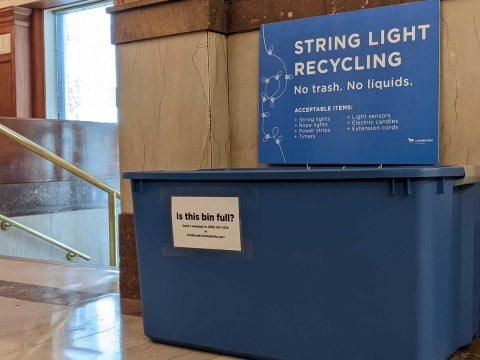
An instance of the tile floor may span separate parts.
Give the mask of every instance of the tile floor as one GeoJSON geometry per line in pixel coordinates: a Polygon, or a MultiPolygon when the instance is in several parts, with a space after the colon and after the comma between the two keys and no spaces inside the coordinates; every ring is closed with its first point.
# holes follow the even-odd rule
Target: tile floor
{"type": "Polygon", "coordinates": [[[132,300],[120,300],[118,293],[118,271],[104,267],[88,267],[31,261],[0,257],[0,360],[26,359],[39,360],[56,359],[67,360],[101,359],[114,360],[118,359],[203,360],[227,360],[232,358],[154,343],[144,336],[140,302],[132,300]]]}
{"type": "MultiPolygon", "coordinates": [[[[144,336],[140,301],[120,299],[118,293],[118,270],[106,267],[87,267],[78,265],[50,263],[39,261],[0,257],[0,360],[28,359],[43,360],[91,360],[95,359],[118,360],[122,359],[195,360],[234,360],[234,358],[154,343],[144,336]]],[[[449,360],[480,360],[480,340],[476,340],[471,346],[453,355],[449,360]]]]}

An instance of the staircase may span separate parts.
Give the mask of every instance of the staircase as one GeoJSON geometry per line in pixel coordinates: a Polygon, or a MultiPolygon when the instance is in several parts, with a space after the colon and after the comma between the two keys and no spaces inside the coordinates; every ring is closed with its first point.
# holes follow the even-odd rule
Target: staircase
{"type": "Polygon", "coordinates": [[[0,255],[57,261],[78,262],[90,261],[92,264],[117,266],[117,201],[120,197],[118,173],[118,144],[116,124],[91,123],[71,121],[0,118],[0,166],[0,218],[0,255]],[[65,157],[55,156],[54,151],[65,157]],[[30,134],[34,141],[27,139],[30,134]],[[81,170],[80,166],[88,171],[81,170]]]}

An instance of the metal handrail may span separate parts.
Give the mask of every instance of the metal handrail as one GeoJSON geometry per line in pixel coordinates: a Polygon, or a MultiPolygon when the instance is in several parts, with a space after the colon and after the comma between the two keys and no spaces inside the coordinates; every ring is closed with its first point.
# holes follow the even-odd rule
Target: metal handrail
{"type": "Polygon", "coordinates": [[[2,230],[6,224],[7,227],[13,226],[24,231],[41,239],[66,251],[67,251],[67,258],[71,260],[74,256],[78,256],[86,260],[90,260],[90,256],[89,256],[62,243],[53,239],[34,230],[5,216],[0,215],[0,220],[3,220],[2,226],[2,230]]]}
{"type": "MultiPolygon", "coordinates": [[[[98,188],[108,193],[109,225],[109,240],[110,262],[110,266],[116,266],[117,262],[116,246],[117,238],[117,225],[116,200],[120,198],[121,195],[119,191],[96,178],[35,143],[5,126],[0,123],[0,132],[16,142],[26,148],[47,160],[98,188]]],[[[61,244],[62,246],[66,246],[58,242],[43,235],[42,236],[54,241],[54,243],[36,235],[40,233],[30,229],[28,230],[30,231],[24,230],[38,237],[55,245],[61,244]]],[[[78,252],[72,251],[81,257],[78,252]]],[[[22,227],[27,228],[23,224],[22,227]]]]}

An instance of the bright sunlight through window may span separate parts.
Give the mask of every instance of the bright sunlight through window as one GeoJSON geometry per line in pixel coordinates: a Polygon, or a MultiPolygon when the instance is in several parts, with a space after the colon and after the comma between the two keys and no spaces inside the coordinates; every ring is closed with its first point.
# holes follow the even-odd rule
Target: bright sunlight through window
{"type": "Polygon", "coordinates": [[[93,5],[61,11],[55,13],[56,27],[57,75],[58,114],[60,119],[93,121],[100,122],[117,122],[116,89],[115,49],[110,40],[110,15],[104,10],[111,4],[103,3],[99,5],[93,5]]]}

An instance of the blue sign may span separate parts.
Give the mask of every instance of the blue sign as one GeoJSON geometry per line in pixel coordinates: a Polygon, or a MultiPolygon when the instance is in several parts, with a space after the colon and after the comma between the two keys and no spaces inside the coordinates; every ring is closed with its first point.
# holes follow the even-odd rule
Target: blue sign
{"type": "Polygon", "coordinates": [[[439,149],[439,74],[440,0],[420,2],[263,25],[261,29],[260,52],[259,163],[274,164],[437,164],[439,149]]]}

